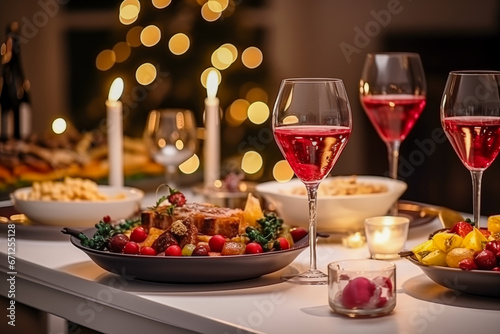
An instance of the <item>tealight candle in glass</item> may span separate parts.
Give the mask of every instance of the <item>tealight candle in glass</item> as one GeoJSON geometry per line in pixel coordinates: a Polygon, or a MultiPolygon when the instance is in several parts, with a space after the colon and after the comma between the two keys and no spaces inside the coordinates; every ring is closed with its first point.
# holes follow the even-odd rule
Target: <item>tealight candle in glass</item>
{"type": "Polygon", "coordinates": [[[403,248],[407,239],[409,224],[409,218],[398,216],[379,216],[365,219],[364,223],[366,239],[369,251],[373,259],[380,259],[384,260],[389,259],[394,259],[399,257],[399,253],[403,248]]]}

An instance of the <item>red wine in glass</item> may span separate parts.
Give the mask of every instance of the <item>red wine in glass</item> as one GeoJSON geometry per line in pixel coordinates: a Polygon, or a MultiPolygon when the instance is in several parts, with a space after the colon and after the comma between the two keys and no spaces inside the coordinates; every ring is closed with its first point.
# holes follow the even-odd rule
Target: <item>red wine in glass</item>
{"type": "Polygon", "coordinates": [[[483,170],[489,167],[495,159],[500,151],[500,117],[474,116],[458,116],[454,117],[449,117],[444,119],[444,129],[453,147],[463,164],[469,169],[478,169],[483,170]]]}
{"type": "Polygon", "coordinates": [[[418,119],[425,106],[426,102],[425,96],[419,96],[403,94],[400,95],[392,94],[386,95],[370,95],[362,97],[361,102],[368,117],[381,138],[384,142],[389,143],[395,141],[400,141],[404,140],[418,119]]]}
{"type": "Polygon", "coordinates": [[[328,276],[317,268],[316,260],[317,226],[316,218],[317,190],[321,182],[331,171],[348,141],[351,133],[352,125],[352,114],[346,91],[342,80],[327,78],[298,78],[294,79],[284,79],[281,83],[273,110],[272,121],[272,126],[274,137],[283,155],[296,175],[306,187],[308,200],[309,224],[308,234],[310,253],[309,269],[299,274],[283,275],[282,279],[295,284],[317,285],[326,284],[328,276]]]}
{"type": "Polygon", "coordinates": [[[334,126],[315,126],[292,126],[277,128],[275,131],[275,138],[283,154],[297,177],[305,183],[310,182],[317,182],[324,179],[331,171],[340,154],[347,143],[351,130],[349,127],[334,126]]]}
{"type": "MultiPolygon", "coordinates": [[[[407,136],[422,112],[426,103],[426,84],[424,72],[420,57],[417,53],[393,52],[367,54],[361,75],[359,89],[361,104],[372,124],[381,138],[386,143],[389,166],[389,176],[394,179],[398,179],[398,167],[399,151],[401,143],[407,136]]],[[[397,201],[390,210],[391,215],[397,215],[397,201]]]]}
{"type": "Polygon", "coordinates": [[[473,191],[473,212],[475,227],[480,229],[481,205],[481,186],[483,173],[492,163],[500,152],[500,71],[468,70],[466,71],[453,71],[449,73],[440,106],[440,117],[443,128],[452,146],[465,167],[470,171],[473,191]]]}

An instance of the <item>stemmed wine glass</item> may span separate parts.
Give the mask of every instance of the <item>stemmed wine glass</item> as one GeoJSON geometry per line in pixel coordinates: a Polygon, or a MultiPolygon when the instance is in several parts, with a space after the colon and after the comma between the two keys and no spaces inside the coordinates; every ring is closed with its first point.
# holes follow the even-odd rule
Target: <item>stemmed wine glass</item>
{"type": "MultiPolygon", "coordinates": [[[[419,55],[415,53],[376,53],[374,54],[367,54],[361,76],[360,83],[360,97],[362,106],[375,129],[387,146],[389,165],[389,174],[391,178],[398,179],[398,162],[400,145],[413,127],[424,108],[426,103],[426,84],[424,70],[419,55]]],[[[397,202],[391,210],[392,215],[397,213],[397,202]]]]}
{"type": "Polygon", "coordinates": [[[152,157],[158,163],[165,166],[166,181],[170,187],[174,188],[178,187],[178,166],[189,158],[195,153],[197,145],[196,122],[193,114],[190,110],[180,109],[163,109],[159,110],[154,110],[149,113],[144,133],[144,139],[152,157]]]}
{"type": "Polygon", "coordinates": [[[290,165],[295,174],[306,186],[308,196],[309,218],[310,269],[301,274],[281,277],[290,282],[300,284],[326,284],[327,275],[316,268],[316,217],[317,189],[322,180],[329,174],[347,143],[352,130],[352,118],[350,106],[343,82],[339,79],[307,78],[282,80],[274,107],[272,118],[272,127],[275,139],[282,153],[290,165]]]}
{"type": "Polygon", "coordinates": [[[480,228],[481,183],[483,173],[496,158],[500,150],[500,71],[454,71],[449,73],[440,107],[440,118],[445,133],[459,158],[471,174],[473,190],[473,214],[476,227],[480,228]]]}

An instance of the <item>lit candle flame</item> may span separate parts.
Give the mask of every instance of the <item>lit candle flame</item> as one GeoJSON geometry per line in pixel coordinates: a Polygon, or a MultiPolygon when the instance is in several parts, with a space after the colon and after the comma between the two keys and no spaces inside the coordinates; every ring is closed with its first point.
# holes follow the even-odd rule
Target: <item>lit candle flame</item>
{"type": "Polygon", "coordinates": [[[208,74],[207,79],[207,97],[209,98],[213,98],[216,96],[219,82],[218,81],[218,76],[216,71],[215,70],[211,70],[208,74]]]}
{"type": "Polygon", "coordinates": [[[123,92],[124,87],[124,83],[122,78],[118,77],[113,82],[110,89],[108,97],[108,100],[113,101],[117,101],[121,96],[123,92]]]}

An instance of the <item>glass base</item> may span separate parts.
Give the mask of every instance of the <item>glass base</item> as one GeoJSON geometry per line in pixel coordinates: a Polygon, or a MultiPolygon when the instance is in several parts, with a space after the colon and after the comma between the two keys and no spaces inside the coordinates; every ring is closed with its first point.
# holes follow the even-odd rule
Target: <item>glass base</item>
{"type": "Polygon", "coordinates": [[[300,274],[290,275],[283,275],[281,278],[282,280],[292,284],[309,285],[326,285],[328,282],[328,277],[329,276],[318,270],[309,270],[300,274]]]}

